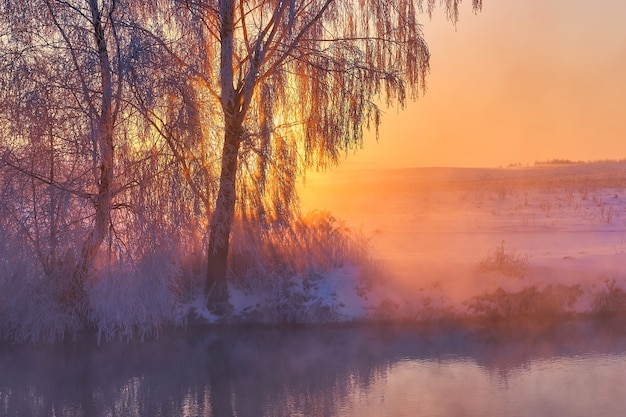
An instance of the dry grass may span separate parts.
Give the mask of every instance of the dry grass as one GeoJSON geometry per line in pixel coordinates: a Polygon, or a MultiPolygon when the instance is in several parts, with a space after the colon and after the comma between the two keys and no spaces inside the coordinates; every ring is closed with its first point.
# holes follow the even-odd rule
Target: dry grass
{"type": "Polygon", "coordinates": [[[606,280],[606,289],[596,294],[595,294],[592,306],[592,312],[602,314],[621,313],[626,312],[626,291],[616,286],[616,282],[614,278],[611,280],[606,280]]]}
{"type": "Polygon", "coordinates": [[[478,269],[482,272],[497,271],[505,275],[519,278],[523,278],[528,268],[528,258],[527,254],[519,254],[515,251],[507,252],[506,253],[503,240],[493,253],[488,253],[479,263],[478,269]]]}
{"type": "Polygon", "coordinates": [[[468,310],[479,316],[495,319],[507,319],[538,315],[544,316],[554,316],[568,311],[583,293],[579,285],[568,286],[559,284],[555,286],[550,285],[541,290],[536,286],[528,287],[518,292],[507,292],[500,288],[491,293],[481,296],[474,297],[467,302],[468,310]]]}

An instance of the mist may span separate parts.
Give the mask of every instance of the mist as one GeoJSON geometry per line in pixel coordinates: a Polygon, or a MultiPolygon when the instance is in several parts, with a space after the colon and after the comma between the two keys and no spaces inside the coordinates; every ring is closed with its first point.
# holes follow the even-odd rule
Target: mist
{"type": "Polygon", "coordinates": [[[569,415],[614,415],[624,405],[621,396],[611,396],[612,390],[623,377],[625,337],[616,335],[614,326],[593,326],[580,322],[563,328],[547,326],[542,332],[528,331],[469,334],[464,328],[441,328],[377,326],[298,328],[261,327],[218,330],[208,333],[199,328],[163,333],[159,339],[136,344],[116,341],[98,347],[92,337],[81,336],[72,343],[38,346],[20,346],[0,344],[0,402],[3,414],[17,416],[72,415],[261,416],[309,415],[412,415],[415,411],[428,415],[486,415],[498,413],[532,416],[552,408],[569,415]],[[537,390],[537,378],[554,383],[550,390],[537,390]],[[577,376],[592,369],[596,370],[582,379],[577,376]],[[467,392],[468,380],[472,382],[472,395],[467,392]],[[406,407],[407,400],[413,400],[413,408],[406,407]],[[523,409],[518,408],[520,399],[526,402],[523,409]]]}
{"type": "Polygon", "coordinates": [[[553,161],[529,167],[515,166],[494,169],[468,168],[429,168],[374,170],[342,170],[310,177],[302,189],[304,211],[313,207],[325,208],[370,238],[371,255],[382,265],[385,284],[379,295],[391,309],[391,316],[414,319],[466,315],[514,317],[526,314],[591,314],[620,311],[624,309],[620,304],[626,276],[620,267],[625,260],[626,215],[624,211],[626,179],[623,162],[575,163],[571,161],[553,161]]]}

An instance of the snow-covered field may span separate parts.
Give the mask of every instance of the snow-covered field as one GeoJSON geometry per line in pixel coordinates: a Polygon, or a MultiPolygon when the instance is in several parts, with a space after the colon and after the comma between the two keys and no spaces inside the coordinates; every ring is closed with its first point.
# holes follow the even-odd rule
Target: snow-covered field
{"type": "Polygon", "coordinates": [[[519,313],[580,312],[607,312],[626,309],[626,241],[626,162],[597,163],[487,169],[426,168],[378,171],[340,171],[309,177],[301,192],[304,211],[325,208],[371,238],[373,255],[382,261],[386,284],[368,295],[364,309],[391,317],[426,319],[444,314],[483,314],[505,316],[519,313]]]}

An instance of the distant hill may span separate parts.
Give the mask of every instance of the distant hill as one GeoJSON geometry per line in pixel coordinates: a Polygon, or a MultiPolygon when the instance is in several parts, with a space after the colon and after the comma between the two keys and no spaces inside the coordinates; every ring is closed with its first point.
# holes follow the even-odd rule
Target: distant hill
{"type": "Polygon", "coordinates": [[[380,187],[392,189],[404,188],[427,189],[456,189],[482,187],[499,183],[512,187],[544,187],[548,186],[571,187],[603,187],[626,188],[626,161],[612,161],[608,162],[578,163],[536,165],[531,167],[491,168],[420,167],[416,168],[356,170],[338,170],[318,178],[314,178],[307,182],[307,187],[316,188],[320,186],[334,188],[348,187],[352,189],[375,187],[380,189],[380,187]]]}

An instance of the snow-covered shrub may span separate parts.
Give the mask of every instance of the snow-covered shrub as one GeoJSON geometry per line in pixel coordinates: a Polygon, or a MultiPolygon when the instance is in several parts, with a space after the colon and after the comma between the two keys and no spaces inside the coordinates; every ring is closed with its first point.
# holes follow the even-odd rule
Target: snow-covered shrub
{"type": "Polygon", "coordinates": [[[352,231],[328,212],[314,211],[289,226],[277,225],[260,232],[257,228],[250,228],[242,224],[237,225],[231,246],[230,267],[234,298],[241,300],[245,298],[247,305],[241,306],[240,319],[250,321],[275,322],[336,322],[353,316],[354,310],[347,308],[346,297],[353,302],[369,288],[377,266],[369,256],[367,239],[352,231]]]}
{"type": "Polygon", "coordinates": [[[58,282],[60,271],[52,276],[47,276],[39,269],[35,263],[26,259],[15,250],[5,246],[1,252],[0,259],[0,338],[21,342],[52,341],[61,339],[67,334],[72,334],[80,328],[80,321],[74,312],[65,310],[58,300],[58,282]]]}
{"type": "Polygon", "coordinates": [[[156,253],[137,262],[118,262],[99,272],[88,289],[89,321],[97,328],[98,339],[109,340],[116,337],[129,339],[137,336],[141,338],[152,335],[157,335],[164,325],[173,324],[182,295],[179,286],[181,271],[175,260],[165,253],[156,253]]]}

